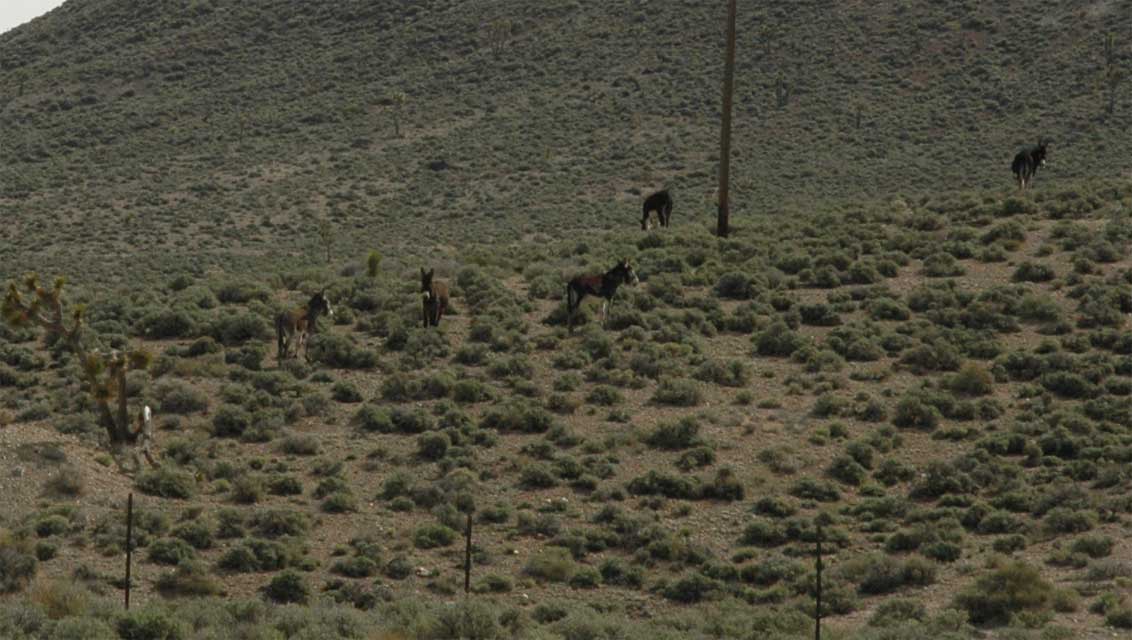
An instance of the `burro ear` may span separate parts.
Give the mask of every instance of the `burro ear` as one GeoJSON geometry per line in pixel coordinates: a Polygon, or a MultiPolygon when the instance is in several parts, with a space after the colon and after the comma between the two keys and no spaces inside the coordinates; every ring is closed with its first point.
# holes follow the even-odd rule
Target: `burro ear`
{"type": "Polygon", "coordinates": [[[426,272],[424,268],[422,266],[420,269],[420,273],[422,277],[426,275],[426,272]]]}

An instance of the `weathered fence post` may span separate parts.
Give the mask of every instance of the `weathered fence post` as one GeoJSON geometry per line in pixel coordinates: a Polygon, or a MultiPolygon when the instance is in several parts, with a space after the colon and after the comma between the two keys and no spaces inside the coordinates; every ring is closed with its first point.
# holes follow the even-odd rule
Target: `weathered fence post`
{"type": "Polygon", "coordinates": [[[465,594],[470,593],[470,579],[472,560],[472,513],[470,510],[467,515],[466,534],[466,543],[464,573],[465,573],[464,588],[465,594]]]}
{"type": "Polygon", "coordinates": [[[125,579],[125,608],[128,612],[130,602],[131,576],[132,546],[132,520],[133,502],[132,492],[128,494],[127,510],[126,537],[126,556],[125,579]]]}
{"type": "Polygon", "coordinates": [[[821,640],[822,595],[822,551],[821,547],[822,541],[822,528],[820,523],[817,523],[816,528],[817,537],[816,544],[816,590],[815,594],[816,598],[815,617],[815,640],[821,640]]]}

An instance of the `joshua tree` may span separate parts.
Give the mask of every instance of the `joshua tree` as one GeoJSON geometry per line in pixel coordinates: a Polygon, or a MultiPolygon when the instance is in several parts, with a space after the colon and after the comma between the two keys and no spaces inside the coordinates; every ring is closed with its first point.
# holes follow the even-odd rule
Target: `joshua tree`
{"type": "Polygon", "coordinates": [[[786,78],[785,74],[780,72],[777,77],[775,83],[775,88],[776,104],[779,109],[783,108],[788,105],[792,92],[792,87],[786,78]]]}
{"type": "Polygon", "coordinates": [[[380,252],[376,250],[371,250],[367,258],[367,275],[371,278],[376,278],[379,272],[380,265],[382,258],[382,256],[380,252]]]}
{"type": "Polygon", "coordinates": [[[131,415],[128,407],[127,374],[130,370],[145,370],[152,359],[149,353],[139,349],[126,352],[112,351],[108,353],[88,347],[83,305],[72,305],[70,312],[65,311],[63,298],[64,278],[58,278],[50,289],[41,286],[36,275],[32,274],[25,278],[22,289],[14,282],[10,282],[2,306],[3,317],[10,324],[18,327],[35,326],[44,330],[44,339],[46,344],[64,348],[76,357],[82,373],[84,386],[96,405],[100,425],[106,430],[111,450],[118,460],[119,467],[123,468],[122,455],[129,446],[141,445],[143,453],[151,465],[158,466],[149,449],[151,436],[147,411],[141,412],[136,424],[131,424],[131,415]]]}
{"type": "Polygon", "coordinates": [[[512,24],[511,20],[504,18],[500,18],[491,22],[488,26],[487,40],[494,54],[498,56],[503,51],[512,32],[512,24]]]}
{"type": "Polygon", "coordinates": [[[393,118],[395,133],[395,137],[401,137],[401,118],[404,107],[407,101],[407,95],[401,91],[397,91],[390,95],[390,109],[393,118]]]}

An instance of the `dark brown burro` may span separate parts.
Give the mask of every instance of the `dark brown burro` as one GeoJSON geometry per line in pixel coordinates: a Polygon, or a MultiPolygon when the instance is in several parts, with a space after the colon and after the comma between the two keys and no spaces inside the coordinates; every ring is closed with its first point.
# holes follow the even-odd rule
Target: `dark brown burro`
{"type": "Polygon", "coordinates": [[[309,335],[315,333],[318,317],[324,313],[333,317],[333,311],[324,289],[313,295],[307,304],[292,310],[280,312],[276,317],[275,325],[277,334],[277,357],[280,362],[286,358],[294,345],[292,356],[296,358],[301,348],[306,358],[307,340],[309,335]]]}
{"type": "Polygon", "coordinates": [[[608,308],[617,289],[622,284],[638,284],[639,280],[632,268],[628,259],[623,259],[615,266],[604,274],[578,276],[569,281],[567,285],[567,304],[568,324],[569,332],[573,331],[574,315],[585,296],[590,295],[598,296],[604,299],[602,306],[602,326],[605,326],[608,308]]]}
{"type": "Polygon", "coordinates": [[[1024,190],[1031,185],[1032,180],[1039,169],[1045,166],[1048,149],[1050,142],[1040,137],[1037,145],[1024,148],[1016,154],[1012,162],[1012,168],[1019,190],[1024,190]]]}
{"type": "Polygon", "coordinates": [[[668,190],[662,190],[652,194],[645,199],[643,206],[641,225],[642,230],[648,230],[650,227],[650,213],[655,211],[658,221],[658,226],[663,227],[669,227],[669,221],[673,206],[673,200],[668,190]]]}
{"type": "Polygon", "coordinates": [[[449,297],[449,288],[447,283],[441,280],[434,280],[434,268],[427,271],[423,267],[420,269],[421,277],[422,309],[424,327],[438,326],[441,318],[448,307],[449,297]]]}

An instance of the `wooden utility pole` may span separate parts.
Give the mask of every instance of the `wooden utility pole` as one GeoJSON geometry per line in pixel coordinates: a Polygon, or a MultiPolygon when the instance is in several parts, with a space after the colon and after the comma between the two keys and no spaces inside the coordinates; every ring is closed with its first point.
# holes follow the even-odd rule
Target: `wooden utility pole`
{"type": "Polygon", "coordinates": [[[472,561],[472,512],[469,511],[467,515],[466,532],[466,542],[465,557],[464,574],[465,572],[464,588],[465,594],[470,593],[470,580],[472,561]]]}
{"type": "Polygon", "coordinates": [[[725,71],[723,87],[723,95],[721,139],[719,198],[718,204],[717,233],[718,237],[727,237],[729,233],[729,186],[732,100],[734,80],[734,70],[736,31],[736,0],[728,0],[727,38],[725,60],[725,71]]]}
{"type": "Polygon", "coordinates": [[[821,546],[822,540],[822,528],[819,522],[817,528],[816,553],[816,589],[815,622],[815,640],[821,640],[822,597],[822,550],[821,546]]]}
{"type": "Polygon", "coordinates": [[[125,608],[128,612],[130,603],[132,547],[133,545],[132,539],[133,517],[133,499],[132,492],[128,494],[127,510],[126,537],[126,556],[125,579],[125,608]]]}

